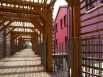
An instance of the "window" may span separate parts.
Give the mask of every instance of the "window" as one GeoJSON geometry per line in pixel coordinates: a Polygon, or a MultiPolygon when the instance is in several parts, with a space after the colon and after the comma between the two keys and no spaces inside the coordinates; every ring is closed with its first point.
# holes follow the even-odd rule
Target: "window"
{"type": "Polygon", "coordinates": [[[61,29],[63,29],[62,22],[62,18],[60,21],[60,25],[61,29]]]}
{"type": "Polygon", "coordinates": [[[56,38],[56,44],[55,42],[56,46],[58,44],[58,40],[56,38]]]}
{"type": "Polygon", "coordinates": [[[93,1],[95,0],[86,0],[86,6],[87,4],[86,9],[89,10],[91,9],[94,8],[93,1]]]}
{"type": "Polygon", "coordinates": [[[56,33],[58,30],[58,24],[56,24],[55,27],[56,33]]]}
{"type": "Polygon", "coordinates": [[[68,25],[67,24],[67,15],[65,15],[64,18],[64,26],[68,25]]]}
{"type": "Polygon", "coordinates": [[[103,0],[100,0],[101,3],[103,3],[103,0]]]}
{"type": "Polygon", "coordinates": [[[65,46],[67,43],[67,36],[65,36],[65,46]]]}

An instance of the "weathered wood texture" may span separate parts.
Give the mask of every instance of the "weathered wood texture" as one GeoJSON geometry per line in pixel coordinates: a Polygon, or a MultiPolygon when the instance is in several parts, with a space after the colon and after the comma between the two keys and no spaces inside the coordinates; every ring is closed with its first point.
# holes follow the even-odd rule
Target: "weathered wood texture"
{"type": "Polygon", "coordinates": [[[39,56],[35,55],[33,51],[30,49],[27,49],[23,50],[21,52],[17,52],[15,55],[8,58],[1,59],[0,62],[0,77],[67,77],[66,74],[66,72],[65,71],[61,71],[52,73],[46,72],[41,64],[41,60],[39,56]]]}

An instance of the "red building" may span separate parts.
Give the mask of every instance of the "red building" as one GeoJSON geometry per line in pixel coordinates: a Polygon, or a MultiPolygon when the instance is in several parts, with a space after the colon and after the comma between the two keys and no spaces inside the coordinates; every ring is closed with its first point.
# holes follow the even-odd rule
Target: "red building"
{"type": "Polygon", "coordinates": [[[69,21],[69,17],[68,19],[69,15],[69,10],[68,6],[63,6],[59,7],[59,8],[54,24],[55,24],[54,29],[55,37],[55,41],[56,51],[60,51],[59,52],[62,50],[65,52],[65,47],[67,40],[67,36],[68,38],[67,33],[67,28],[68,24],[67,21],[69,21]],[[67,10],[68,10],[68,11],[67,12],[67,10]],[[63,48],[64,49],[62,49],[62,48],[63,48]]]}

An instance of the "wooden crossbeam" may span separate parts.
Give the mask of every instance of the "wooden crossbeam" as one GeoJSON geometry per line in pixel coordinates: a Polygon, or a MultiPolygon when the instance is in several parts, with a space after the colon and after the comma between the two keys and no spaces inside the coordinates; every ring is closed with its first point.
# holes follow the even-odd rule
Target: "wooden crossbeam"
{"type": "Polygon", "coordinates": [[[4,16],[9,17],[17,18],[21,19],[21,18],[29,20],[33,19],[35,16],[36,15],[31,15],[19,13],[6,12],[0,12],[0,19],[2,17],[6,17],[4,16]]]}
{"type": "Polygon", "coordinates": [[[7,20],[5,20],[1,22],[0,25],[0,26],[4,24],[7,20]]]}
{"type": "Polygon", "coordinates": [[[13,25],[7,27],[12,28],[22,28],[31,29],[35,29],[35,27],[30,27],[18,26],[11,26],[13,25]]]}
{"type": "Polygon", "coordinates": [[[0,30],[0,33],[2,31],[13,22],[11,20],[8,24],[3,26],[0,30]]]}
{"type": "Polygon", "coordinates": [[[1,7],[3,6],[0,6],[0,11],[7,12],[19,13],[30,14],[34,14],[32,15],[36,14],[37,16],[38,12],[34,10],[36,9],[34,9],[30,10],[32,9],[23,8],[25,9],[21,8],[18,8],[6,6],[1,7]]]}
{"type": "Polygon", "coordinates": [[[31,38],[24,38],[20,37],[23,39],[33,39],[31,38]]]}
{"type": "Polygon", "coordinates": [[[39,9],[37,8],[35,8],[35,9],[44,20],[46,21],[47,20],[46,16],[47,18],[46,14],[39,9]]]}
{"type": "Polygon", "coordinates": [[[13,21],[22,22],[31,22],[33,20],[29,19],[31,20],[24,18],[19,18],[13,17],[15,18],[6,16],[0,16],[0,19],[4,19],[9,21],[13,21]]]}
{"type": "Polygon", "coordinates": [[[15,28],[12,28],[7,34],[6,32],[6,36],[12,32],[15,28]]]}
{"type": "Polygon", "coordinates": [[[29,34],[30,35],[35,33],[33,32],[24,32],[16,31],[12,31],[13,33],[18,34],[29,34]]]}
{"type": "Polygon", "coordinates": [[[26,1],[18,0],[14,1],[16,0],[0,0],[0,2],[5,3],[9,4],[7,3],[11,4],[18,5],[26,6],[37,7],[44,7],[44,8],[48,7],[49,4],[42,4],[38,2],[39,3],[35,2],[26,1]]]}
{"type": "Polygon", "coordinates": [[[54,5],[57,0],[53,0],[51,1],[49,6],[50,6],[54,5]]]}

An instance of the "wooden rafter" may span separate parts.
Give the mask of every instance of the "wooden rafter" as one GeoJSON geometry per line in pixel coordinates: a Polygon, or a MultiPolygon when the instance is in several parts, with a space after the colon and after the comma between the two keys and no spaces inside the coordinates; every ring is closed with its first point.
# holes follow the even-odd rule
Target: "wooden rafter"
{"type": "Polygon", "coordinates": [[[17,1],[13,0],[0,0],[0,2],[5,3],[7,3],[17,5],[27,6],[36,7],[44,7],[44,8],[48,7],[49,4],[42,4],[38,2],[39,3],[35,2],[26,1],[16,0],[17,1]]]}
{"type": "Polygon", "coordinates": [[[0,11],[7,12],[19,13],[30,14],[34,14],[32,15],[36,14],[37,16],[38,12],[36,10],[32,9],[33,10],[29,9],[25,8],[26,9],[12,7],[6,6],[2,6],[4,7],[0,6],[0,11]]]}
{"type": "Polygon", "coordinates": [[[23,32],[17,31],[13,31],[13,33],[18,34],[27,34],[30,35],[35,33],[33,32],[23,32]]]}
{"type": "Polygon", "coordinates": [[[0,25],[0,26],[4,24],[7,20],[5,20],[1,22],[0,25]]]}
{"type": "Polygon", "coordinates": [[[12,22],[11,20],[8,24],[3,26],[0,30],[0,32],[3,31],[6,27],[7,29],[7,25],[8,27],[12,22]]]}
{"type": "Polygon", "coordinates": [[[6,32],[6,36],[12,32],[15,28],[12,28],[7,34],[6,32]]]}
{"type": "Polygon", "coordinates": [[[29,27],[17,26],[11,26],[13,25],[7,27],[12,28],[20,28],[31,29],[35,29],[35,27],[29,27]]]}

